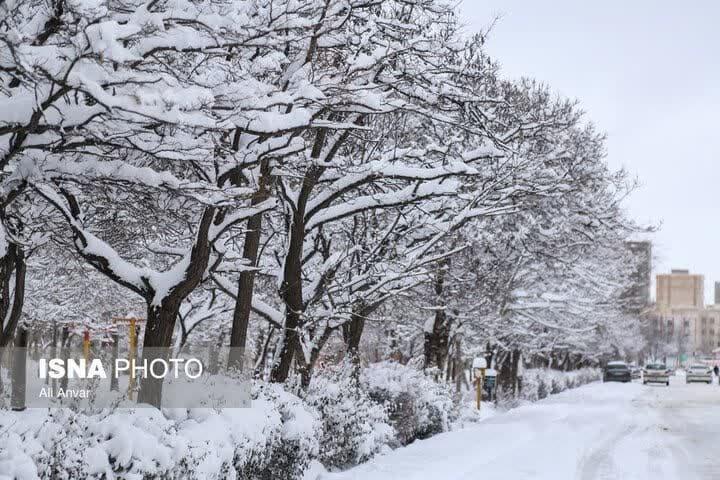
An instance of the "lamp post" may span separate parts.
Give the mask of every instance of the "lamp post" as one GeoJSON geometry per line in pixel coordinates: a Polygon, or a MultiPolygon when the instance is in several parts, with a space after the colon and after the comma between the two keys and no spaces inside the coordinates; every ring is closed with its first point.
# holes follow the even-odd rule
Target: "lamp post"
{"type": "Polygon", "coordinates": [[[129,345],[128,359],[130,363],[130,374],[128,384],[128,398],[132,400],[134,391],[136,387],[135,368],[135,362],[137,358],[137,325],[145,320],[141,318],[132,317],[128,318],[112,318],[115,323],[129,324],[128,335],[128,347],[129,345]]]}
{"type": "Polygon", "coordinates": [[[484,381],[485,371],[487,367],[487,360],[483,357],[478,357],[473,360],[473,364],[472,366],[475,373],[476,381],[476,407],[479,411],[481,407],[482,392],[484,381]]]}
{"type": "Polygon", "coordinates": [[[86,364],[89,362],[90,354],[90,332],[88,328],[87,327],[84,331],[83,336],[83,354],[86,364]]]}

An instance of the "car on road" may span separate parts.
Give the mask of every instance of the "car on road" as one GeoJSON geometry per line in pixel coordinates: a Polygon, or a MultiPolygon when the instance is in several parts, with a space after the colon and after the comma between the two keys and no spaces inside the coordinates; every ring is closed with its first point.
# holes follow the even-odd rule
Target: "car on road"
{"type": "Polygon", "coordinates": [[[713,373],[711,368],[706,365],[700,364],[694,364],[689,367],[686,371],[686,383],[699,382],[710,384],[712,383],[712,379],[713,373]]]}
{"type": "Polygon", "coordinates": [[[605,368],[603,374],[603,381],[606,382],[616,381],[617,382],[630,382],[632,378],[630,369],[626,363],[618,361],[614,361],[608,363],[605,368]]]}
{"type": "Polygon", "coordinates": [[[669,386],[669,378],[670,372],[668,368],[663,364],[656,363],[654,364],[647,364],[643,372],[643,384],[654,383],[663,383],[667,386],[669,386]]]}
{"type": "Polygon", "coordinates": [[[641,375],[642,369],[636,365],[629,365],[630,370],[631,374],[631,377],[633,380],[642,378],[641,377],[641,375]]]}

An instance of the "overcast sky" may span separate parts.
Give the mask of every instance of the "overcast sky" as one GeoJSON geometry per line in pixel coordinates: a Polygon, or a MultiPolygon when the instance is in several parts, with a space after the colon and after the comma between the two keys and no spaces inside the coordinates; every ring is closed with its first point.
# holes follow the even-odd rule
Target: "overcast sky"
{"type": "Polygon", "coordinates": [[[562,95],[580,100],[589,118],[608,135],[608,162],[615,167],[625,166],[642,184],[628,202],[628,209],[633,217],[641,221],[661,224],[661,230],[653,236],[656,273],[675,268],[686,268],[705,275],[705,303],[713,303],[713,282],[720,279],[720,112],[720,4],[717,0],[685,2],[662,0],[608,0],[593,2],[570,0],[465,0],[461,7],[469,31],[486,27],[494,16],[501,15],[488,40],[487,50],[499,60],[507,77],[531,76],[546,82],[562,95]]]}

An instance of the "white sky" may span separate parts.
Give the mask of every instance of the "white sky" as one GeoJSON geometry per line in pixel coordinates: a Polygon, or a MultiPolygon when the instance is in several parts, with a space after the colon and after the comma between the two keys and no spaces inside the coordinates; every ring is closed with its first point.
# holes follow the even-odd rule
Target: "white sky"
{"type": "Polygon", "coordinates": [[[488,40],[487,49],[501,64],[508,77],[530,76],[544,81],[564,96],[579,99],[589,118],[607,135],[608,162],[615,167],[623,166],[640,181],[641,186],[627,203],[630,214],[639,221],[660,224],[662,228],[654,236],[655,273],[681,267],[705,275],[706,304],[713,302],[713,283],[720,276],[720,162],[720,0],[698,0],[683,2],[664,0],[607,0],[595,2],[572,0],[464,0],[461,7],[469,32],[486,27],[494,16],[501,15],[488,40]]]}

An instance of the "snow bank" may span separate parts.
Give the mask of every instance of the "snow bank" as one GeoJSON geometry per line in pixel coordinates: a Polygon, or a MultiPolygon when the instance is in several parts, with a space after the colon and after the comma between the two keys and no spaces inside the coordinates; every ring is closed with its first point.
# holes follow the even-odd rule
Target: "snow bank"
{"type": "MultiPolygon", "coordinates": [[[[306,480],[467,480],[473,479],[510,480],[631,479],[665,479],[696,478],[682,473],[688,471],[688,464],[680,442],[673,439],[673,434],[659,427],[664,421],[652,410],[658,401],[653,392],[639,384],[621,384],[595,383],[555,395],[541,401],[519,407],[468,428],[440,434],[399,449],[341,473],[326,473],[316,469],[306,480]],[[676,470],[665,467],[674,463],[685,468],[676,470]],[[650,398],[642,399],[649,392],[650,398]]],[[[660,398],[666,397],[666,390],[657,389],[663,393],[660,398]]]]}

